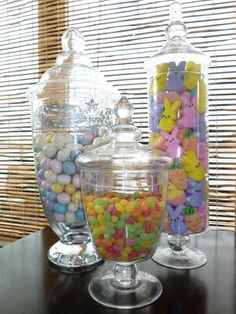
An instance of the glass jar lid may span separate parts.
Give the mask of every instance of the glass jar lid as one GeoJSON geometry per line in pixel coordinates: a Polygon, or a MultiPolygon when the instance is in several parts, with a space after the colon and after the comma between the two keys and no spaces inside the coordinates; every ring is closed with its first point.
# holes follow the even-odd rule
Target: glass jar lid
{"type": "Polygon", "coordinates": [[[131,122],[133,107],[126,97],[123,96],[115,106],[115,112],[117,119],[117,124],[110,131],[108,137],[109,143],[98,148],[85,153],[79,157],[77,161],[79,166],[83,169],[88,171],[120,173],[121,172],[156,172],[159,170],[166,170],[168,167],[171,161],[170,157],[164,152],[152,148],[139,143],[141,137],[141,133],[138,128],[134,126],[131,122]]]}
{"type": "Polygon", "coordinates": [[[184,60],[187,61],[193,61],[202,65],[202,69],[203,71],[209,67],[210,63],[210,58],[192,45],[187,39],[187,29],[186,25],[182,21],[182,13],[181,4],[177,1],[173,1],[170,7],[170,21],[166,29],[166,36],[167,40],[159,51],[151,57],[145,62],[145,68],[150,69],[157,64],[174,61],[177,64],[184,60]]]}
{"type": "Polygon", "coordinates": [[[39,82],[30,88],[27,95],[29,100],[50,98],[52,103],[56,103],[69,102],[75,98],[77,102],[81,98],[90,100],[91,99],[102,104],[105,107],[111,107],[111,105],[118,101],[120,97],[118,90],[109,84],[101,73],[93,68],[90,60],[85,51],[85,46],[83,38],[80,32],[75,28],[70,28],[64,32],[61,42],[63,51],[57,57],[55,65],[44,73],[39,82]]]}

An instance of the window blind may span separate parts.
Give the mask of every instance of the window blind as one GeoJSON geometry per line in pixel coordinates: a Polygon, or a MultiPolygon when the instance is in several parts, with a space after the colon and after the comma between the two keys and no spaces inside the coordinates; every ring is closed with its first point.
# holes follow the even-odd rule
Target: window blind
{"type": "MultiPolygon", "coordinates": [[[[168,23],[170,1],[132,0],[110,1],[86,0],[18,0],[0,0],[1,7],[0,32],[1,47],[0,52],[0,162],[0,239],[15,239],[41,228],[47,224],[39,198],[34,169],[29,105],[25,97],[25,93],[29,86],[36,83],[44,71],[54,64],[56,55],[60,50],[60,39],[64,30],[69,27],[78,27],[82,33],[86,42],[86,47],[94,66],[104,74],[108,80],[130,99],[135,108],[133,122],[143,131],[143,143],[148,142],[148,122],[147,77],[143,65],[145,60],[159,49],[165,41],[164,30],[168,23]]],[[[235,128],[236,114],[236,54],[236,1],[214,0],[194,1],[182,0],[183,19],[188,28],[188,39],[197,47],[208,54],[213,59],[209,72],[209,125],[210,171],[209,193],[210,197],[210,225],[225,229],[236,230],[235,210],[236,206],[236,152],[235,128]]]]}

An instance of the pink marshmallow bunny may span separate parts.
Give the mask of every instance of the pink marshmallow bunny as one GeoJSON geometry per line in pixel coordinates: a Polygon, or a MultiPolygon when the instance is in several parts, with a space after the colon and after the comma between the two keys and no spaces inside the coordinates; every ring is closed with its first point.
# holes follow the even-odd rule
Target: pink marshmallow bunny
{"type": "Polygon", "coordinates": [[[197,96],[190,96],[192,95],[188,92],[184,92],[181,96],[182,103],[180,109],[180,116],[179,125],[184,128],[195,128],[197,123],[197,112],[196,108],[197,100],[197,96]]]}
{"type": "Polygon", "coordinates": [[[179,127],[177,126],[175,126],[170,135],[168,132],[162,131],[160,132],[161,136],[165,138],[165,144],[167,147],[166,152],[168,152],[171,158],[175,159],[176,158],[180,158],[184,153],[185,152],[183,148],[180,144],[180,140],[178,138],[179,127]]]}

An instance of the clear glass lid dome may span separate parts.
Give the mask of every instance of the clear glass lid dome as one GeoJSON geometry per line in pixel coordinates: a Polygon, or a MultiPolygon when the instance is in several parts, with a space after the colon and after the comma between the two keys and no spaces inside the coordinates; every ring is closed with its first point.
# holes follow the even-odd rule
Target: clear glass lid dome
{"type": "Polygon", "coordinates": [[[47,70],[40,79],[39,83],[31,87],[28,92],[28,98],[31,102],[36,99],[50,98],[52,103],[58,103],[65,102],[69,103],[75,99],[78,101],[81,97],[89,100],[93,98],[95,102],[99,102],[105,106],[111,107],[112,103],[117,102],[120,97],[119,92],[114,87],[109,84],[101,73],[93,68],[90,60],[85,51],[85,45],[81,33],[75,28],[70,28],[64,32],[61,42],[62,42],[62,52],[57,57],[55,65],[47,70]]]}
{"type": "Polygon", "coordinates": [[[151,172],[159,170],[166,170],[171,160],[167,154],[161,151],[152,149],[151,147],[140,144],[139,141],[141,138],[141,133],[138,128],[134,126],[131,122],[133,107],[126,97],[122,97],[119,102],[115,106],[115,112],[117,119],[117,125],[112,128],[109,133],[109,144],[101,146],[101,147],[85,153],[79,157],[78,162],[80,167],[88,171],[120,173],[124,171],[130,173],[137,171],[138,172],[151,172]]]}
{"type": "Polygon", "coordinates": [[[193,61],[202,65],[202,70],[209,67],[210,62],[210,58],[192,45],[186,38],[187,34],[187,29],[186,25],[182,21],[182,12],[181,5],[178,1],[174,1],[170,6],[170,21],[166,29],[166,36],[167,40],[159,51],[151,57],[145,62],[145,68],[150,69],[157,64],[174,61],[177,64],[183,60],[188,61],[193,61]]]}

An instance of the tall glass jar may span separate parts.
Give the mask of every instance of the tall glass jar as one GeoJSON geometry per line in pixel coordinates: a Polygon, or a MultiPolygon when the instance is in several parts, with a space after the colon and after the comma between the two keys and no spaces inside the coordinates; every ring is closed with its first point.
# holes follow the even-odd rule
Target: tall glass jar
{"type": "Polygon", "coordinates": [[[119,92],[106,82],[105,78],[91,66],[90,60],[84,51],[84,44],[82,36],[77,29],[72,28],[65,31],[62,37],[62,52],[57,57],[55,66],[47,70],[43,75],[39,83],[29,88],[28,97],[31,103],[33,143],[35,159],[36,173],[41,201],[49,224],[60,239],[48,252],[48,257],[53,266],[63,271],[77,271],[90,269],[96,266],[100,260],[93,249],[87,229],[81,195],[80,180],[80,172],[76,162],[77,158],[83,153],[106,142],[106,130],[114,124],[113,106],[120,98],[119,92]]]}
{"type": "Polygon", "coordinates": [[[176,0],[170,6],[170,22],[166,30],[167,41],[160,51],[146,61],[146,67],[148,75],[150,146],[166,151],[173,160],[169,170],[169,178],[167,204],[167,213],[164,226],[164,230],[168,235],[169,248],[159,248],[153,260],[170,267],[179,268],[191,268],[198,267],[206,263],[207,259],[204,253],[190,247],[189,235],[203,233],[208,225],[208,134],[207,127],[208,123],[207,114],[207,73],[210,62],[210,58],[192,46],[186,39],[186,27],[182,22],[180,5],[176,0]]]}

